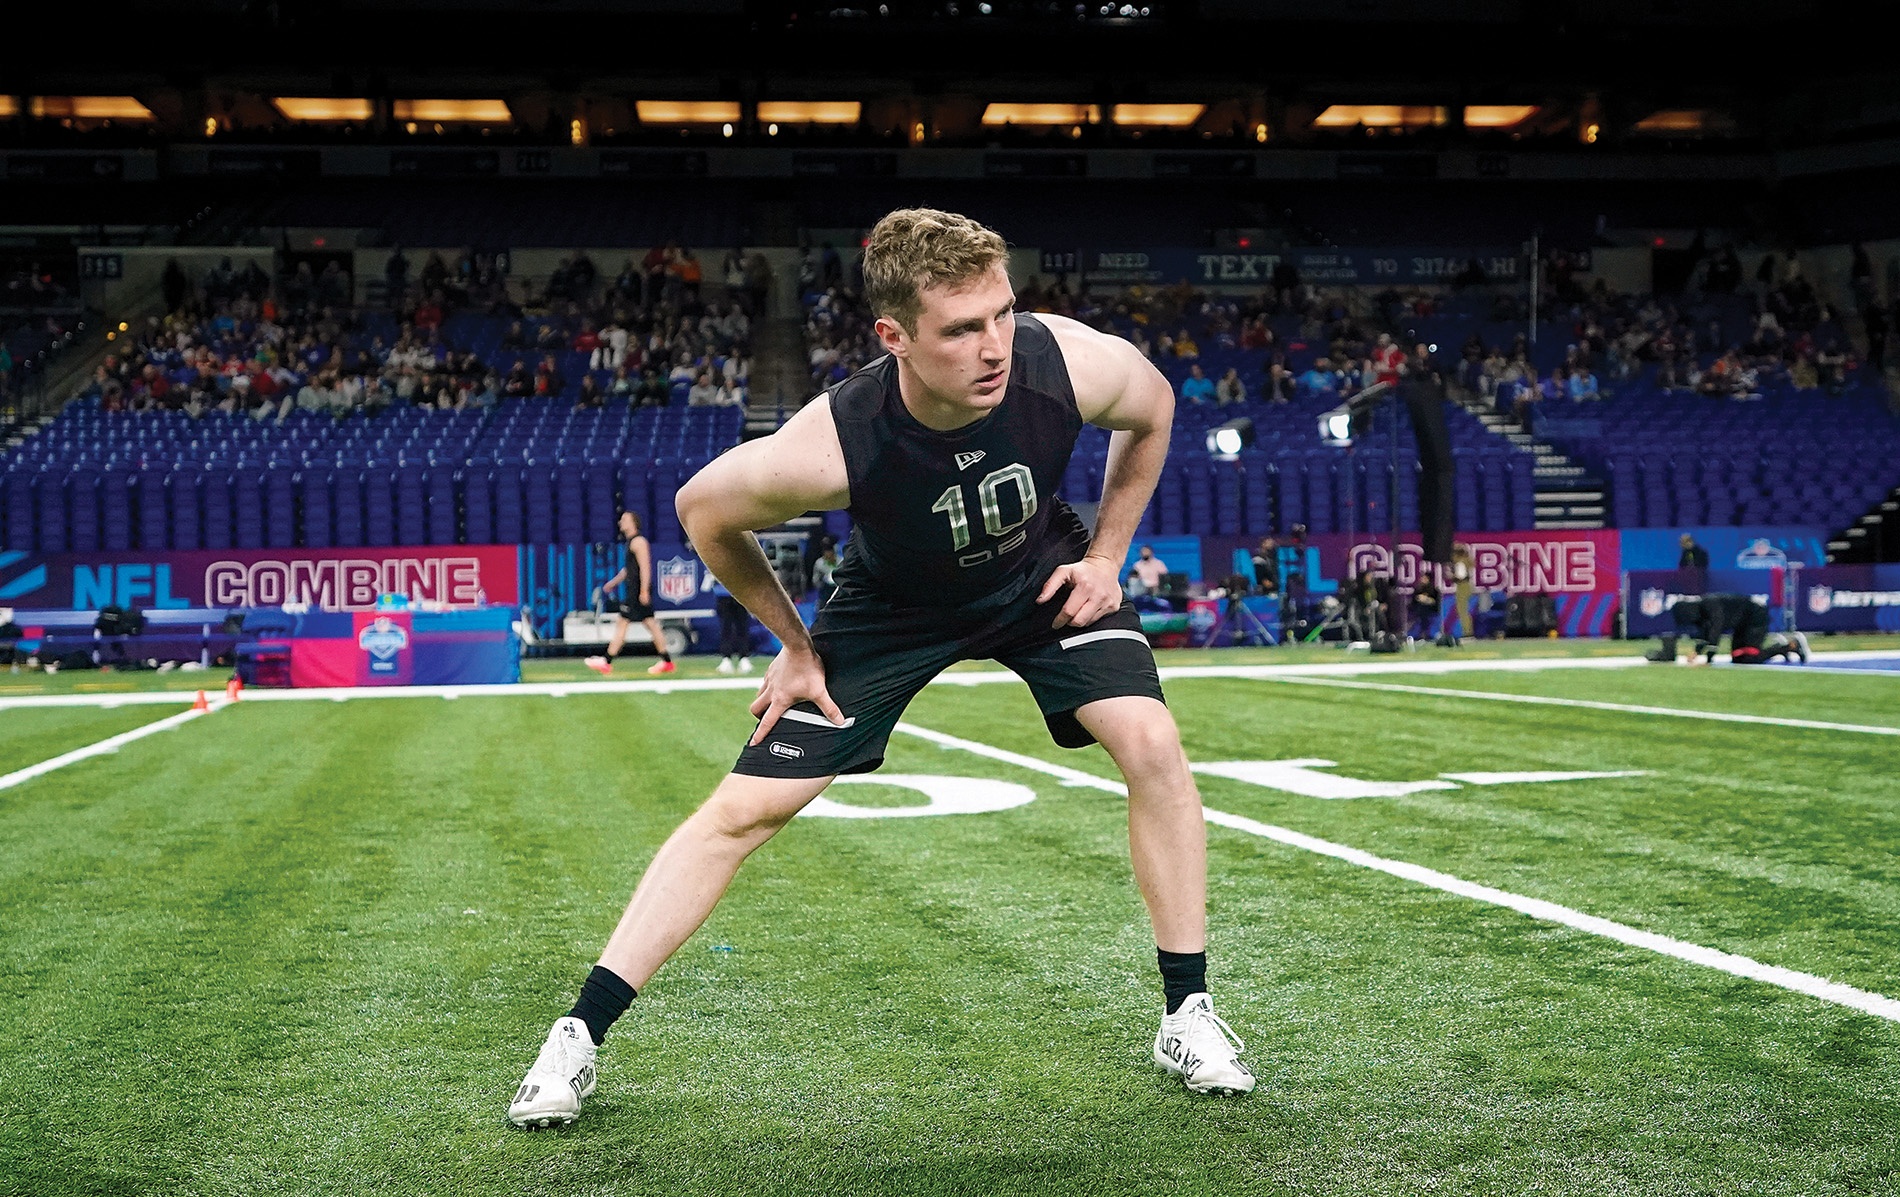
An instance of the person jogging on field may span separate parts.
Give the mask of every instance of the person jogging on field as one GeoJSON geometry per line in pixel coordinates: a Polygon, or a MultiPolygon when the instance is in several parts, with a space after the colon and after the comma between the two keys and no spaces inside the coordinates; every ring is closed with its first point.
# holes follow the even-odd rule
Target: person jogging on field
{"type": "Polygon", "coordinates": [[[894,726],[911,698],[943,669],[962,659],[996,658],[1026,680],[1058,745],[1101,743],[1126,779],[1132,867],[1152,923],[1165,1002],[1151,1057],[1197,1092],[1241,1095],[1255,1087],[1238,1039],[1214,1011],[1205,974],[1206,845],[1202,807],[1137,614],[1121,593],[1118,570],[1165,462],[1175,402],[1169,384],[1131,344],[1057,315],[1016,315],[1003,238],[963,215],[916,208],[889,213],[873,228],[863,253],[864,290],[885,355],[807,404],[773,435],[747,442],[716,458],[678,492],[680,520],[709,568],[783,643],[749,709],[760,721],[732,771],[657,852],[569,1014],[555,1022],[508,1110],[518,1127],[571,1123],[596,1085],[596,1046],[650,978],[704,921],[743,862],[840,774],[878,769],[894,726]],[[848,508],[855,524],[834,579],[838,587],[808,632],[751,534],[808,511],[848,508]],[[1056,493],[1084,422],[1113,430],[1094,538],[1056,493]]]}
{"type": "Polygon", "coordinates": [[[616,624],[605,655],[585,658],[586,665],[605,675],[611,675],[613,663],[623,648],[628,633],[635,622],[643,624],[651,638],[660,659],[646,671],[655,675],[673,673],[676,667],[667,649],[663,633],[652,606],[652,571],[650,543],[641,533],[638,517],[628,510],[619,517],[619,530],[625,540],[623,568],[603,584],[602,590],[608,593],[625,583],[622,601],[618,605],[616,624]]]}
{"type": "Polygon", "coordinates": [[[1737,593],[1715,593],[1679,600],[1672,609],[1676,634],[1662,636],[1662,647],[1648,658],[1655,661],[1674,662],[1679,637],[1691,636],[1694,649],[1690,661],[1712,662],[1723,634],[1731,636],[1731,662],[1738,665],[1764,664],[1780,657],[1793,657],[1806,664],[1810,656],[1807,637],[1797,630],[1790,636],[1770,635],[1767,609],[1749,596],[1737,593]]]}

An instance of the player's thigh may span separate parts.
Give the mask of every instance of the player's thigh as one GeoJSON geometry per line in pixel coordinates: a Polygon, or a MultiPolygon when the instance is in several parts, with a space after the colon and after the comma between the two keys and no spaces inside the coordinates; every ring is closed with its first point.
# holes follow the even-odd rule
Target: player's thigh
{"type": "Polygon", "coordinates": [[[798,778],[873,771],[883,762],[888,738],[909,702],[924,685],[960,657],[960,641],[946,633],[942,619],[929,613],[893,613],[867,603],[861,614],[833,610],[829,603],[813,629],[813,641],[824,664],[826,691],[847,722],[835,726],[809,701],[786,710],[758,744],[747,744],[734,771],[755,776],[798,778]]]}
{"type": "Polygon", "coordinates": [[[1083,747],[1099,738],[1077,718],[1081,709],[1102,700],[1131,697],[1150,700],[1143,709],[1165,711],[1158,673],[1146,636],[1140,629],[1140,616],[1126,601],[1118,610],[1083,628],[1067,628],[1037,635],[1031,642],[998,653],[995,658],[1022,677],[1029,686],[1055,741],[1063,747],[1083,747]]]}

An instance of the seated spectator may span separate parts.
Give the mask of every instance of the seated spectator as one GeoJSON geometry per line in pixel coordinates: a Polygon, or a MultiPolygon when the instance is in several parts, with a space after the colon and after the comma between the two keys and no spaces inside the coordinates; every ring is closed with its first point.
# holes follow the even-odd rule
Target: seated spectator
{"type": "Polygon", "coordinates": [[[1339,388],[1339,376],[1332,371],[1330,361],[1323,357],[1315,360],[1308,370],[1300,374],[1296,380],[1297,394],[1303,398],[1312,398],[1337,395],[1339,388]]]}
{"type": "Polygon", "coordinates": [[[534,393],[535,379],[528,371],[523,360],[517,359],[506,375],[502,385],[502,393],[506,398],[517,399],[526,398],[534,393]]]}
{"type": "Polygon", "coordinates": [[[688,393],[687,401],[689,406],[712,406],[719,404],[719,389],[713,383],[710,372],[702,372],[696,378],[688,393]]]}
{"type": "Polygon", "coordinates": [[[1277,354],[1275,360],[1269,365],[1263,398],[1268,402],[1274,404],[1287,404],[1294,398],[1297,392],[1296,378],[1277,354]]]}
{"type": "Polygon", "coordinates": [[[636,389],[636,402],[640,406],[667,407],[670,402],[670,386],[667,378],[653,365],[643,367],[639,383],[636,389]]]}
{"type": "Polygon", "coordinates": [[[1181,328],[1174,336],[1172,342],[1172,352],[1175,357],[1181,359],[1197,359],[1200,355],[1200,349],[1197,343],[1186,328],[1181,328]]]}
{"type": "Polygon", "coordinates": [[[538,398],[560,398],[564,392],[566,384],[564,376],[560,372],[555,358],[552,354],[544,355],[542,362],[535,375],[533,387],[533,395],[538,398]]]}
{"type": "Polygon", "coordinates": [[[1527,371],[1524,382],[1518,389],[1512,401],[1512,414],[1520,423],[1528,425],[1533,407],[1545,398],[1544,384],[1540,384],[1536,370],[1532,368],[1527,371]]]}
{"type": "Polygon", "coordinates": [[[1602,396],[1596,376],[1583,366],[1579,365],[1572,369],[1566,383],[1566,395],[1573,402],[1601,400],[1602,396]]]}
{"type": "Polygon", "coordinates": [[[1180,390],[1181,398],[1188,403],[1203,404],[1216,398],[1216,388],[1214,382],[1206,378],[1199,363],[1190,366],[1189,376],[1182,381],[1180,390]]]}
{"type": "Polygon", "coordinates": [[[580,411],[604,407],[605,397],[594,374],[589,373],[582,376],[579,386],[579,392],[573,410],[580,411]]]}
{"type": "Polygon", "coordinates": [[[1221,406],[1245,402],[1248,397],[1245,386],[1241,379],[1237,368],[1230,367],[1219,381],[1216,388],[1217,403],[1221,406]]]}

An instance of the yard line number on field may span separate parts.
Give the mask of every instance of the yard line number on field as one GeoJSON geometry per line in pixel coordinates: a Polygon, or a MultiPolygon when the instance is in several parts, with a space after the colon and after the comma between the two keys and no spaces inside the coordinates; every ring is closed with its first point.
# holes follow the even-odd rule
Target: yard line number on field
{"type": "MultiPolygon", "coordinates": [[[[1787,989],[1900,1023],[1900,1001],[1816,976],[1646,931],[1552,903],[1474,883],[1431,869],[1382,857],[1287,829],[1204,807],[1206,822],[1381,872],[1459,896],[1512,909],[1526,915],[1740,977],[1787,989]]],[[[1126,797],[1125,785],[1083,771],[900,721],[895,730],[921,739],[1055,777],[1071,786],[1090,787],[1126,797]]]]}

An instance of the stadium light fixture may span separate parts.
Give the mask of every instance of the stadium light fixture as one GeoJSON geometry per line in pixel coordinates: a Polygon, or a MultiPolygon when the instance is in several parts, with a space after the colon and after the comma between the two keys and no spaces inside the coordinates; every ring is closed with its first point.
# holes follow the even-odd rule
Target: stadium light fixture
{"type": "Polygon", "coordinates": [[[133,96],[73,95],[69,96],[36,96],[31,98],[30,111],[35,118],[98,120],[150,121],[154,118],[151,111],[133,96]]]}
{"type": "Polygon", "coordinates": [[[1041,126],[1054,126],[1101,123],[1100,105],[1056,103],[1014,103],[996,102],[987,105],[981,119],[983,126],[995,127],[1006,125],[1041,126]]]}
{"type": "Polygon", "coordinates": [[[847,125],[859,123],[863,104],[857,101],[763,101],[758,104],[757,118],[763,122],[783,124],[824,124],[847,125]]]}
{"type": "Polygon", "coordinates": [[[1464,107],[1464,125],[1469,128],[1509,128],[1522,123],[1540,111],[1537,105],[1473,105],[1464,107]]]}
{"type": "Polygon", "coordinates": [[[498,99],[416,99],[393,101],[392,113],[396,120],[426,123],[456,123],[501,124],[513,122],[513,115],[505,102],[498,99]]]}
{"type": "Polygon", "coordinates": [[[1362,126],[1378,128],[1393,127],[1409,128],[1445,125],[1448,121],[1448,109],[1440,106],[1358,105],[1335,104],[1323,110],[1313,123],[1317,128],[1347,128],[1362,126]]]}
{"type": "Polygon", "coordinates": [[[291,97],[273,97],[271,103],[288,120],[300,122],[368,122],[373,116],[373,103],[367,98],[291,97]]]}
{"type": "Polygon", "coordinates": [[[1191,126],[1200,119],[1206,108],[1205,104],[1181,103],[1151,104],[1115,104],[1111,110],[1111,121],[1119,126],[1164,127],[1182,128],[1191,126]]]}
{"type": "Polygon", "coordinates": [[[18,99],[11,95],[0,95],[0,119],[11,119],[17,117],[21,111],[18,99]]]}
{"type": "Polygon", "coordinates": [[[741,118],[741,105],[735,101],[704,101],[638,100],[635,104],[636,115],[643,124],[668,125],[720,125],[739,122],[741,118]]]}
{"type": "Polygon", "coordinates": [[[1253,421],[1246,417],[1241,417],[1226,422],[1210,430],[1207,435],[1206,446],[1209,454],[1219,459],[1232,460],[1245,448],[1253,444],[1256,437],[1253,421]]]}
{"type": "Polygon", "coordinates": [[[1734,121],[1726,114],[1706,109],[1665,109],[1654,112],[1632,125],[1632,132],[1641,134],[1700,135],[1728,133],[1734,131],[1734,121]]]}

